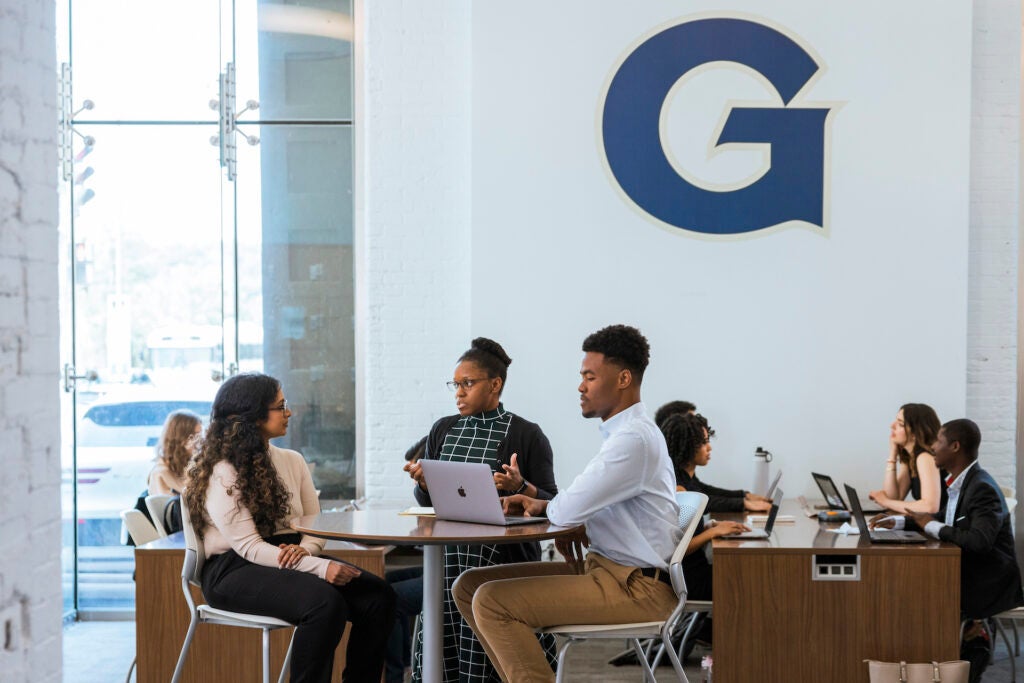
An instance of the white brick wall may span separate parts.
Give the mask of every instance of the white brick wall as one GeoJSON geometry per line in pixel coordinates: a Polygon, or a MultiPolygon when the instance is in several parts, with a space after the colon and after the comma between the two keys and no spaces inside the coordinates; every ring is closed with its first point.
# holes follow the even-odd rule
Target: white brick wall
{"type": "Polygon", "coordinates": [[[61,681],[61,534],[58,376],[57,295],[57,248],[55,7],[52,0],[0,0],[0,443],[3,449],[0,471],[0,677],[5,681],[61,681]],[[9,622],[15,639],[4,649],[4,633],[9,622]]]}
{"type": "MultiPolygon", "coordinates": [[[[998,480],[1012,486],[1016,480],[1017,365],[1017,251],[1019,223],[1021,3],[1017,0],[983,0],[974,3],[974,41],[972,59],[972,107],[969,263],[966,415],[978,422],[983,436],[982,463],[998,480]]],[[[942,333],[940,322],[928,333],[942,333]]]]}
{"type": "Polygon", "coordinates": [[[365,451],[365,494],[374,499],[410,502],[411,482],[402,470],[404,451],[427,431],[436,418],[454,412],[453,401],[442,383],[451,377],[454,362],[473,338],[470,329],[470,6],[469,0],[400,0],[381,2],[366,0],[355,8],[364,33],[360,92],[357,153],[360,183],[356,190],[357,258],[364,270],[357,295],[357,312],[365,328],[358,349],[365,393],[359,419],[365,451]]]}

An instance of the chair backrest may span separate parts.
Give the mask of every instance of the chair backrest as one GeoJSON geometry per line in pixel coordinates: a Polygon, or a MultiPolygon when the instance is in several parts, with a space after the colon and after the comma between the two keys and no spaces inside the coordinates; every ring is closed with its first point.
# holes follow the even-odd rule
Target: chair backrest
{"type": "Polygon", "coordinates": [[[676,492],[676,499],[679,506],[679,523],[684,533],[671,558],[669,572],[675,592],[681,597],[685,597],[687,591],[681,563],[698,525],[704,513],[708,500],[708,496],[702,493],[689,491],[676,492]]]}
{"type": "Polygon", "coordinates": [[[157,539],[161,537],[156,528],[150,522],[140,510],[132,508],[120,511],[120,516],[128,532],[136,546],[140,546],[157,539]]]}
{"type": "Polygon", "coordinates": [[[205,555],[203,547],[197,536],[190,518],[187,502],[187,491],[182,491],[181,496],[181,511],[186,550],[182,573],[183,584],[188,582],[200,587],[202,570],[205,562],[205,555]]]}
{"type": "Polygon", "coordinates": [[[148,495],[145,500],[147,508],[150,514],[153,525],[162,538],[168,535],[164,522],[165,508],[174,496],[160,494],[158,495],[148,495]]]}

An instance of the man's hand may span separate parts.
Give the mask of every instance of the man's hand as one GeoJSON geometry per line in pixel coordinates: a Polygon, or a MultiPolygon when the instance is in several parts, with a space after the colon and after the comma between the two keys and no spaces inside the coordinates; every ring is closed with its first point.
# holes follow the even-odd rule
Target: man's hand
{"type": "Polygon", "coordinates": [[[509,515],[540,516],[544,516],[549,501],[532,498],[521,494],[517,494],[501,498],[504,514],[509,515]]]}
{"type": "Polygon", "coordinates": [[[310,554],[306,549],[294,544],[279,544],[280,551],[277,559],[280,569],[289,569],[293,568],[301,561],[302,557],[307,556],[310,554]]]}
{"type": "Polygon", "coordinates": [[[403,465],[403,470],[409,473],[409,476],[416,481],[420,488],[426,491],[427,487],[422,470],[421,465],[417,462],[410,462],[403,465]]]}
{"type": "Polygon", "coordinates": [[[745,501],[756,501],[765,502],[771,504],[771,499],[764,496],[759,495],[752,492],[746,492],[744,497],[745,501]]]}
{"type": "Polygon", "coordinates": [[[879,513],[872,517],[868,522],[869,528],[873,529],[877,528],[886,529],[892,529],[895,525],[895,521],[892,516],[885,513],[879,513]]]}
{"type": "Polygon", "coordinates": [[[495,472],[493,476],[496,487],[501,490],[510,492],[514,492],[518,491],[525,481],[520,472],[517,462],[517,453],[513,453],[511,457],[509,465],[502,464],[503,472],[495,472]]]}
{"type": "Polygon", "coordinates": [[[934,516],[930,514],[911,511],[907,509],[906,516],[911,519],[923,530],[928,523],[935,520],[934,516]]]}
{"type": "Polygon", "coordinates": [[[583,573],[584,565],[584,554],[583,549],[589,547],[589,539],[586,532],[585,527],[580,527],[572,533],[557,537],[555,541],[556,550],[564,557],[567,564],[572,568],[575,573],[579,574],[583,573]]]}
{"type": "Polygon", "coordinates": [[[359,569],[350,565],[337,562],[330,562],[326,571],[325,580],[334,585],[345,585],[362,573],[359,569]]]}

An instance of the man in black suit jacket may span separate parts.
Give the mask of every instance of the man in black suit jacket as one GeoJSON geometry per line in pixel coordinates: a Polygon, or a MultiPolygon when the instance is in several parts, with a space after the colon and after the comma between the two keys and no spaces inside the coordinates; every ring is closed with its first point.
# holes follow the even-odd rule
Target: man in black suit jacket
{"type": "MultiPolygon", "coordinates": [[[[1019,569],[1017,564],[1009,513],[1002,492],[995,481],[977,462],[981,437],[979,427],[969,419],[959,419],[944,423],[932,448],[936,466],[948,473],[948,503],[936,514],[912,514],[912,519],[925,533],[942,541],[953,543],[961,548],[961,614],[964,619],[983,620],[1024,603],[1019,569]]],[[[975,624],[965,635],[961,657],[971,661],[971,681],[978,681],[988,661],[989,641],[980,624],[975,624]]]]}

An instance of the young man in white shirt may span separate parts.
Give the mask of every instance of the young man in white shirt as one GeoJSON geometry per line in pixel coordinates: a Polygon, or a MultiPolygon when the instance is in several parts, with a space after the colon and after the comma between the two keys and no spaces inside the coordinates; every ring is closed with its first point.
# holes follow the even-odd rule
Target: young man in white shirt
{"type": "Polygon", "coordinates": [[[647,340],[634,328],[618,324],[595,332],[584,341],[579,394],[583,417],[600,417],[603,447],[571,485],[549,501],[514,495],[503,499],[506,512],[547,516],[553,524],[569,527],[586,525],[575,538],[557,542],[567,561],[525,563],[477,569],[464,573],[454,585],[453,595],[464,618],[476,634],[503,681],[555,681],[535,634],[536,628],[567,623],[627,623],[667,617],[678,602],[667,573],[668,562],[682,535],[678,525],[674,472],[663,437],[641,403],[640,385],[650,357],[647,340]],[[585,561],[581,549],[590,546],[585,561]]]}

